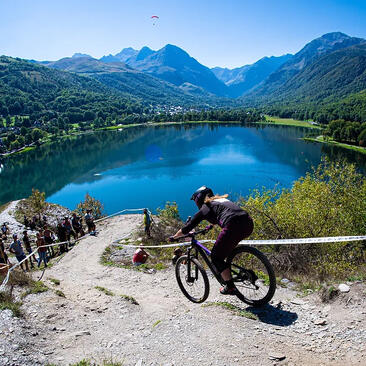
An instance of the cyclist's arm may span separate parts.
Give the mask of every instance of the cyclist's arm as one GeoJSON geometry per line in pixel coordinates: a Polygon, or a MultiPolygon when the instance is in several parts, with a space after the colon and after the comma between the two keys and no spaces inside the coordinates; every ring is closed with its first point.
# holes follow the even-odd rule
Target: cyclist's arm
{"type": "Polygon", "coordinates": [[[205,212],[206,207],[203,206],[193,217],[181,230],[182,234],[185,235],[187,234],[201,222],[205,217],[205,212]]]}

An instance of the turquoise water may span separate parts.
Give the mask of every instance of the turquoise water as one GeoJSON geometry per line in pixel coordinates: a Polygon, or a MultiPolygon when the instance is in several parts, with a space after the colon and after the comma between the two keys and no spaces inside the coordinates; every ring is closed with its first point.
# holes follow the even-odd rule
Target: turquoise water
{"type": "MultiPolygon", "coordinates": [[[[193,213],[196,209],[190,198],[192,192],[202,185],[207,185],[213,188],[215,193],[229,193],[231,198],[235,199],[240,195],[245,196],[253,189],[280,187],[291,187],[294,181],[320,162],[322,153],[335,156],[340,152],[331,150],[324,151],[324,145],[307,143],[299,139],[305,133],[302,129],[277,126],[261,127],[250,127],[227,125],[179,125],[181,126],[137,128],[86,135],[73,140],[66,140],[61,143],[41,148],[6,162],[4,170],[0,175],[0,202],[28,196],[34,187],[46,192],[47,200],[73,209],[84,197],[87,192],[103,202],[106,213],[110,214],[125,208],[138,208],[147,207],[154,211],[159,207],[163,207],[166,201],[177,201],[182,218],[193,213]]],[[[347,156],[352,161],[357,161],[357,155],[347,156]]]]}

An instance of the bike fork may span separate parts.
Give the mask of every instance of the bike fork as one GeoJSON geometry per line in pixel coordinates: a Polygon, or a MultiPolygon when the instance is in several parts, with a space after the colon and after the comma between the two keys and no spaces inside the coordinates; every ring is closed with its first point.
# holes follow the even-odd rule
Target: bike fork
{"type": "Polygon", "coordinates": [[[198,278],[198,268],[199,267],[195,266],[195,270],[193,275],[192,277],[191,264],[191,258],[197,258],[197,249],[195,249],[195,253],[192,255],[191,251],[194,250],[192,247],[188,249],[187,258],[187,269],[188,275],[187,282],[192,283],[198,278]]]}

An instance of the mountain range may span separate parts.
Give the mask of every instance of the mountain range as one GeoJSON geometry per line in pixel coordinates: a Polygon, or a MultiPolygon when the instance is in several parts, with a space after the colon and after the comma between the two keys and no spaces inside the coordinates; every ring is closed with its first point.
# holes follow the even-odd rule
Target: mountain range
{"type": "Polygon", "coordinates": [[[118,93],[125,98],[152,104],[198,106],[202,107],[223,106],[253,106],[307,104],[317,106],[336,102],[341,99],[366,89],[366,41],[361,38],[352,37],[340,32],[332,32],[324,35],[308,43],[294,55],[288,54],[280,56],[264,57],[252,64],[232,69],[216,67],[211,69],[203,65],[181,48],[169,44],[156,51],[146,47],[136,50],[130,47],[122,49],[118,54],[102,56],[99,60],[85,54],[78,53],[70,57],[63,58],[57,61],[31,61],[46,67],[93,79],[112,93],[118,93]]]}
{"type": "MultiPolygon", "coordinates": [[[[260,85],[253,92],[251,96],[254,99],[260,97],[273,101],[280,100],[287,97],[294,98],[301,89],[312,89],[311,93],[317,93],[317,81],[321,82],[322,88],[331,89],[334,82],[335,75],[340,80],[343,78],[347,85],[351,82],[348,74],[349,70],[346,66],[349,62],[349,58],[354,56],[353,46],[364,45],[366,42],[363,38],[350,37],[340,32],[336,32],[326,34],[310,42],[297,53],[275,71],[260,85]],[[329,69],[333,66],[338,69],[338,73],[329,74],[329,69]],[[321,58],[322,62],[318,62],[321,58]]],[[[364,70],[366,66],[365,60],[361,58],[357,67],[364,70]]],[[[343,88],[342,83],[337,86],[343,88]]]]}
{"type": "Polygon", "coordinates": [[[365,39],[349,36],[340,32],[331,32],[311,41],[295,54],[287,54],[280,56],[264,57],[253,64],[231,69],[217,67],[210,69],[201,64],[177,46],[167,45],[160,50],[154,51],[147,47],[137,50],[130,48],[125,48],[115,55],[104,56],[100,60],[104,62],[124,62],[127,66],[168,82],[177,86],[188,94],[204,96],[206,92],[218,96],[237,99],[246,105],[261,105],[271,103],[326,103],[362,90],[366,88],[363,75],[366,65],[364,54],[365,39]]]}

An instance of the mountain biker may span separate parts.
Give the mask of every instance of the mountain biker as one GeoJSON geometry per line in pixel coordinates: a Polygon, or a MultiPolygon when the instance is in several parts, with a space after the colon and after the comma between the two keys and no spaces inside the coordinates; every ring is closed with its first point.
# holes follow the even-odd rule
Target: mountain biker
{"type": "Polygon", "coordinates": [[[225,260],[239,243],[242,240],[250,235],[253,230],[253,220],[246,211],[242,210],[239,206],[227,199],[228,195],[214,195],[212,190],[206,186],[202,186],[192,194],[191,200],[194,200],[199,210],[188,223],[171,238],[175,239],[187,234],[203,220],[207,220],[213,225],[218,224],[222,230],[217,238],[211,253],[212,262],[220,273],[225,284],[220,290],[220,293],[226,295],[235,295],[237,291],[230,273],[230,268],[225,260]]]}

